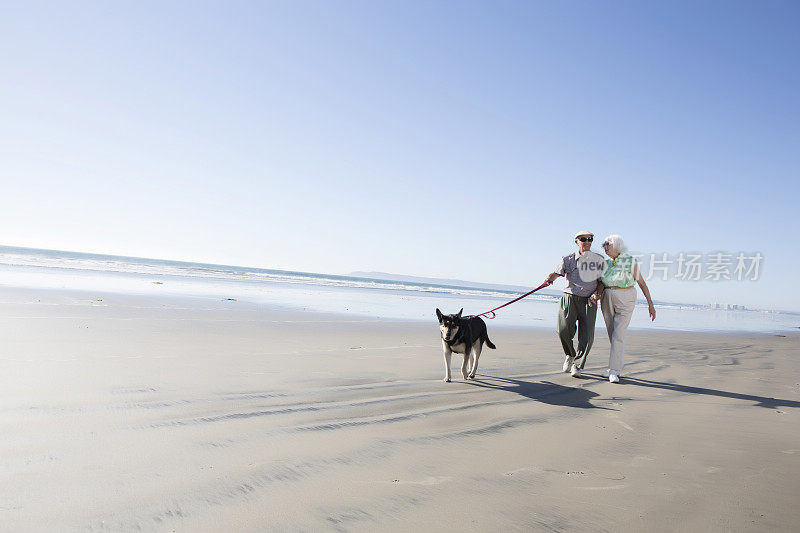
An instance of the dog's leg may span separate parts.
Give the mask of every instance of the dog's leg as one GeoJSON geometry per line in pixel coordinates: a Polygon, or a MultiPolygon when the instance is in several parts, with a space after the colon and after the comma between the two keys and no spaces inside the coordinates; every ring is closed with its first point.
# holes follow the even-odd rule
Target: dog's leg
{"type": "Polygon", "coordinates": [[[473,354],[473,362],[470,369],[469,378],[474,380],[478,366],[478,362],[482,349],[482,340],[477,340],[474,345],[472,350],[473,354]]]}
{"type": "Polygon", "coordinates": [[[470,344],[465,344],[464,348],[464,352],[461,370],[462,377],[465,381],[468,377],[468,364],[470,360],[471,356],[470,344]]]}
{"type": "Polygon", "coordinates": [[[451,375],[450,368],[451,358],[452,352],[447,344],[443,342],[443,350],[445,369],[445,373],[444,382],[451,382],[451,375]]]}
{"type": "Polygon", "coordinates": [[[475,349],[474,343],[470,351],[470,355],[469,360],[467,364],[467,374],[466,379],[474,379],[474,375],[472,371],[474,367],[476,354],[475,349]]]}

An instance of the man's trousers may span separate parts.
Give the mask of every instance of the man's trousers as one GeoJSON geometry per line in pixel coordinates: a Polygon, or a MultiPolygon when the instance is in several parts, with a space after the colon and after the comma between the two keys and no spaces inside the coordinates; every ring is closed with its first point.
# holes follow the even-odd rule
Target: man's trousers
{"type": "Polygon", "coordinates": [[[566,356],[574,358],[575,365],[580,361],[579,368],[583,368],[592,345],[594,337],[595,322],[597,313],[597,305],[589,306],[589,298],[577,296],[567,293],[563,293],[558,316],[558,333],[566,356]],[[576,351],[573,340],[577,329],[578,336],[578,346],[576,351]]]}

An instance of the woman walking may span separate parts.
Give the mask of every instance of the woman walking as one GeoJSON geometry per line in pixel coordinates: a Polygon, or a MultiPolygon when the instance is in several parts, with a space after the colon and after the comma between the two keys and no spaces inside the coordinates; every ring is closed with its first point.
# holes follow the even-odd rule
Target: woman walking
{"type": "Polygon", "coordinates": [[[624,364],[624,338],[635,306],[637,293],[633,282],[638,284],[648,303],[651,320],[655,319],[656,314],[649,290],[641,274],[638,263],[631,255],[627,254],[622,236],[614,234],[607,237],[602,245],[607,257],[601,281],[605,288],[602,295],[601,308],[611,345],[608,371],[604,375],[612,383],[617,383],[624,364]]]}

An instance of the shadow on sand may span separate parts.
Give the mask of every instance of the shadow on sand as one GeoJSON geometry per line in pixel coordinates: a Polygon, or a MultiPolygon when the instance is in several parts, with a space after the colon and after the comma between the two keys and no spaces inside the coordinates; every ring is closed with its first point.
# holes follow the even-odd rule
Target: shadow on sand
{"type": "MultiPolygon", "coordinates": [[[[625,376],[621,378],[620,385],[633,385],[673,391],[691,394],[696,394],[713,396],[736,399],[755,402],[756,406],[772,409],[783,407],[800,408],[800,402],[769,397],[758,396],[692,386],[648,380],[639,378],[625,376]]],[[[582,377],[605,381],[607,380],[601,376],[590,374],[584,374],[582,377]]]]}
{"type": "Polygon", "coordinates": [[[600,394],[581,387],[568,387],[547,381],[539,382],[531,382],[508,378],[478,374],[480,379],[467,382],[471,385],[483,388],[512,392],[542,403],[585,409],[591,409],[616,410],[594,405],[589,401],[600,394]]]}

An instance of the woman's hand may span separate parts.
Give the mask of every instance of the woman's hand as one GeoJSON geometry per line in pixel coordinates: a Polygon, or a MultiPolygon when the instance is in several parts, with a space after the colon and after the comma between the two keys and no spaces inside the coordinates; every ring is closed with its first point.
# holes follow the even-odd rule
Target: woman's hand
{"type": "Polygon", "coordinates": [[[651,321],[654,321],[656,317],[656,313],[653,302],[649,300],[648,304],[649,308],[649,316],[651,317],[651,321]]]}

